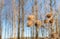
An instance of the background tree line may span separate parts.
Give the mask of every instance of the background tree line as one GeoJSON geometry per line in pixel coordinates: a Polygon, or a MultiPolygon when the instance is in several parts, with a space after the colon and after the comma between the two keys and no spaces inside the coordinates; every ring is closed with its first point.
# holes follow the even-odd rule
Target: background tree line
{"type": "MultiPolygon", "coordinates": [[[[60,9],[57,7],[57,3],[56,2],[57,2],[57,0],[2,0],[0,1],[0,35],[2,35],[4,38],[11,38],[14,37],[14,39],[16,39],[18,37],[18,39],[19,39],[19,37],[25,37],[25,32],[27,31],[24,29],[29,28],[27,27],[27,17],[28,17],[28,15],[33,14],[36,15],[38,19],[40,19],[41,21],[45,19],[45,15],[46,15],[46,13],[49,13],[51,10],[53,11],[53,14],[58,13],[58,18],[59,18],[59,16],[60,14],[59,13],[60,13],[60,9]],[[28,5],[29,3],[30,5],[28,5]],[[29,7],[29,6],[31,6],[29,7]],[[5,33],[3,34],[3,33],[5,33]],[[1,33],[2,33],[2,34],[1,33]]],[[[31,36],[34,37],[36,36],[36,33],[33,32],[37,32],[35,31],[35,27],[30,28],[31,32],[28,31],[27,33],[29,38],[29,34],[28,33],[31,33],[31,36]]],[[[42,29],[43,28],[39,29],[40,30],[38,34],[40,34],[41,33],[42,34],[41,37],[45,37],[45,36],[48,36],[46,35],[46,32],[44,36],[44,33],[46,31],[42,32],[42,30],[45,30],[45,29],[42,29]]],[[[59,21],[60,21],[60,19],[58,19],[58,25],[59,25],[59,21]]],[[[24,38],[21,38],[24,39],[24,38]]],[[[48,31],[47,31],[48,32],[48,31]]]]}

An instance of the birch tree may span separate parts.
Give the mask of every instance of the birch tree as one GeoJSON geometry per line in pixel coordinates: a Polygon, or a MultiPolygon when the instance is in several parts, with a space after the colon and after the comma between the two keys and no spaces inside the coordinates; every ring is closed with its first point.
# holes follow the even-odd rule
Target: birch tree
{"type": "Polygon", "coordinates": [[[21,0],[22,12],[22,39],[24,39],[24,0],[21,0]]]}
{"type": "MultiPolygon", "coordinates": [[[[35,11],[36,21],[38,18],[38,9],[37,0],[34,1],[35,5],[35,11]]],[[[38,39],[38,28],[36,26],[36,39],[38,39]]]]}
{"type": "MultiPolygon", "coordinates": [[[[34,39],[34,24],[32,28],[31,26],[31,39],[34,39]]],[[[32,15],[36,15],[34,13],[34,5],[32,5],[32,15]]],[[[31,2],[33,2],[35,1],[31,0],[31,2]]]]}
{"type": "Polygon", "coordinates": [[[2,10],[4,6],[4,0],[1,0],[0,3],[0,39],[2,39],[2,10]]]}
{"type": "Polygon", "coordinates": [[[18,39],[20,39],[20,0],[19,0],[18,11],[18,39]]]}
{"type": "Polygon", "coordinates": [[[13,12],[13,31],[14,39],[16,39],[16,6],[15,2],[17,1],[13,0],[12,0],[12,4],[13,12]]]}

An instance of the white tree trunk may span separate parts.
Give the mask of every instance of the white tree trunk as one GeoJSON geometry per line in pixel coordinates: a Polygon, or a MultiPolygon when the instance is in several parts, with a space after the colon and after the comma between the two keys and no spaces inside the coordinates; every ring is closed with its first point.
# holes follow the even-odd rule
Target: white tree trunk
{"type": "Polygon", "coordinates": [[[13,33],[14,39],[16,39],[16,6],[15,2],[17,1],[13,0],[12,0],[12,4],[13,12],[13,33]]]}
{"type": "Polygon", "coordinates": [[[1,0],[0,3],[0,39],[2,39],[2,17],[1,19],[2,15],[2,12],[1,12],[4,5],[4,0],[1,0]]]}

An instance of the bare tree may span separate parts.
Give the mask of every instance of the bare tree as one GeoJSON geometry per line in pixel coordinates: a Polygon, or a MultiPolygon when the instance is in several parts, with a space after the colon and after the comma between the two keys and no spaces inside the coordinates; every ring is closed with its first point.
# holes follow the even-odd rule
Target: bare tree
{"type": "Polygon", "coordinates": [[[13,0],[12,0],[12,4],[13,10],[13,31],[14,39],[16,39],[16,6],[15,2],[17,1],[13,0]]]}
{"type": "MultiPolygon", "coordinates": [[[[51,14],[53,10],[52,7],[52,0],[50,0],[50,12],[51,14]]],[[[51,26],[51,33],[52,31],[53,33],[52,28],[51,26]]],[[[52,27],[53,25],[51,24],[52,27]]]]}
{"type": "Polygon", "coordinates": [[[18,11],[18,39],[20,39],[20,0],[19,0],[18,11]]]}
{"type": "MultiPolygon", "coordinates": [[[[34,39],[34,25],[31,31],[32,31],[32,39],[34,39]]],[[[32,13],[34,16],[34,4],[32,7],[32,13]]]]}
{"type": "Polygon", "coordinates": [[[50,11],[51,13],[53,9],[52,8],[52,0],[50,0],[50,11]]]}
{"type": "MultiPolygon", "coordinates": [[[[55,11],[56,17],[56,37],[59,38],[59,31],[58,20],[58,14],[59,14],[57,10],[56,9],[56,8],[55,9],[56,13],[55,11]]],[[[54,0],[54,3],[55,7],[56,7],[56,0],[54,0]]]]}
{"type": "MultiPolygon", "coordinates": [[[[35,11],[36,21],[38,18],[38,9],[37,0],[33,1],[35,2],[35,11]]],[[[38,28],[36,26],[36,39],[38,39],[38,28]]]]}
{"type": "Polygon", "coordinates": [[[22,10],[22,39],[24,39],[24,0],[21,0],[22,10]]]}
{"type": "MultiPolygon", "coordinates": [[[[34,39],[34,28],[35,24],[31,29],[31,33],[32,39],[34,39]]],[[[35,15],[34,12],[34,4],[32,7],[32,14],[35,15]]],[[[32,0],[31,0],[32,2],[34,1],[32,0]]]]}
{"type": "Polygon", "coordinates": [[[1,19],[2,15],[2,12],[1,12],[3,8],[4,4],[4,0],[1,0],[0,3],[0,39],[2,39],[2,17],[1,19]]]}

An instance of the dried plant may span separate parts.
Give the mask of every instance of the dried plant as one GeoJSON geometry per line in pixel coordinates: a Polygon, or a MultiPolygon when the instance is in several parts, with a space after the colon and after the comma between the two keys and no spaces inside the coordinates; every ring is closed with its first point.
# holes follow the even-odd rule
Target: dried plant
{"type": "Polygon", "coordinates": [[[28,27],[32,27],[34,24],[34,22],[30,20],[29,20],[27,24],[28,27]]]}
{"type": "Polygon", "coordinates": [[[50,21],[48,22],[52,24],[54,21],[53,17],[52,19],[48,20],[50,21]]]}
{"type": "Polygon", "coordinates": [[[28,21],[29,20],[35,21],[35,16],[33,15],[29,15],[28,17],[28,21]]]}
{"type": "Polygon", "coordinates": [[[45,24],[49,22],[49,20],[44,20],[44,22],[45,24]]]}
{"type": "Polygon", "coordinates": [[[40,28],[42,24],[40,20],[36,20],[35,25],[36,27],[40,28]]]}

